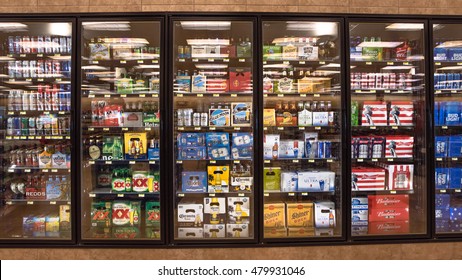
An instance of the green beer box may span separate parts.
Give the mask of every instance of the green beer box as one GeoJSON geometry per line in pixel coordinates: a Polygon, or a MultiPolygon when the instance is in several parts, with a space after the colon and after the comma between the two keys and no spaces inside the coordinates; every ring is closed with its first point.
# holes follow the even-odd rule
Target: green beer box
{"type": "Polygon", "coordinates": [[[160,228],[152,227],[146,227],[145,230],[145,237],[149,239],[160,239],[160,228]]]}
{"type": "Polygon", "coordinates": [[[140,229],[137,227],[115,227],[113,228],[112,229],[112,237],[118,239],[132,239],[139,238],[140,236],[140,229]]]}
{"type": "Polygon", "coordinates": [[[91,208],[91,226],[94,227],[107,227],[111,226],[112,214],[112,204],[111,202],[103,201],[99,201],[97,202],[93,202],[91,208]]]}
{"type": "Polygon", "coordinates": [[[124,159],[123,148],[123,141],[121,136],[107,136],[103,138],[102,156],[102,160],[108,160],[106,161],[115,160],[120,160],[124,159]]]}
{"type": "Polygon", "coordinates": [[[146,208],[145,213],[146,217],[145,218],[145,222],[147,227],[154,226],[159,226],[160,224],[160,202],[156,201],[147,201],[146,204],[146,208]]]}
{"type": "Polygon", "coordinates": [[[264,60],[281,60],[282,58],[282,47],[280,46],[264,45],[263,48],[263,56],[264,60]]]}
{"type": "Polygon", "coordinates": [[[273,192],[278,192],[282,189],[280,187],[281,177],[281,168],[279,167],[265,167],[264,170],[264,191],[273,192]]]}

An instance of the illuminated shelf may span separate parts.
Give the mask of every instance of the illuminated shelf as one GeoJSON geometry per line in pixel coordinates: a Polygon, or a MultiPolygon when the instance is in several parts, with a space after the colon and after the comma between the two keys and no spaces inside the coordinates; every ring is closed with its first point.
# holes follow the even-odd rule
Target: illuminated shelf
{"type": "Polygon", "coordinates": [[[224,126],[219,127],[211,126],[213,127],[207,126],[178,126],[175,128],[179,131],[227,131],[231,130],[234,131],[251,131],[254,129],[251,127],[234,127],[230,126],[222,127],[224,126]]]}
{"type": "Polygon", "coordinates": [[[362,194],[414,194],[414,190],[372,190],[368,191],[364,190],[353,190],[351,191],[357,195],[362,194]]]}
{"type": "Polygon", "coordinates": [[[265,197],[277,196],[280,197],[280,196],[297,197],[301,196],[304,197],[312,196],[327,195],[335,195],[335,192],[331,191],[323,192],[298,192],[300,191],[294,192],[287,192],[269,191],[265,191],[264,194],[265,197]]]}
{"type": "Polygon", "coordinates": [[[54,205],[70,205],[72,201],[64,200],[40,200],[22,199],[6,199],[4,200],[6,205],[54,205]]]}
{"type": "Polygon", "coordinates": [[[207,162],[211,164],[214,164],[218,162],[232,162],[236,164],[240,163],[244,161],[253,161],[253,159],[242,159],[236,160],[238,159],[220,160],[219,160],[199,159],[201,160],[194,159],[196,160],[176,160],[176,164],[182,164],[186,162],[195,162],[193,161],[207,162]]]}
{"type": "Polygon", "coordinates": [[[175,97],[180,98],[207,98],[214,97],[212,98],[223,97],[252,97],[252,91],[244,92],[225,92],[221,93],[213,92],[195,93],[189,92],[183,92],[175,91],[175,97]]]}
{"type": "Polygon", "coordinates": [[[154,125],[156,126],[144,127],[146,126],[140,127],[126,127],[106,126],[92,126],[82,129],[84,130],[89,131],[102,132],[100,131],[107,132],[119,132],[123,131],[140,130],[150,131],[156,129],[160,128],[160,125],[154,125]]]}
{"type": "Polygon", "coordinates": [[[10,173],[18,172],[29,173],[41,172],[42,173],[61,173],[65,172],[70,173],[71,171],[70,169],[66,168],[50,168],[30,167],[15,167],[11,166],[7,168],[7,172],[10,173]]]}
{"type": "Polygon", "coordinates": [[[155,165],[160,163],[158,159],[156,160],[141,159],[138,159],[134,160],[90,160],[87,162],[91,165],[95,165],[96,164],[100,165],[123,164],[128,164],[133,165],[139,163],[147,163],[151,165],[155,165]]]}
{"type": "Polygon", "coordinates": [[[351,160],[354,162],[393,162],[406,163],[410,163],[414,162],[414,159],[412,158],[396,157],[398,158],[355,158],[351,160]]]}
{"type": "Polygon", "coordinates": [[[269,164],[274,163],[281,162],[285,164],[288,163],[316,163],[325,162],[330,163],[338,161],[338,159],[336,158],[313,158],[315,159],[307,158],[298,158],[300,159],[285,158],[281,159],[280,158],[276,159],[270,159],[272,160],[265,159],[264,162],[265,164],[269,164]]]}
{"type": "Polygon", "coordinates": [[[94,93],[84,94],[83,97],[90,98],[159,98],[159,94],[158,92],[154,92],[146,91],[144,94],[143,92],[131,93],[124,94],[118,93],[94,93]]]}
{"type": "Polygon", "coordinates": [[[101,189],[96,189],[90,192],[89,193],[89,197],[93,198],[98,197],[105,196],[105,197],[109,196],[113,198],[138,197],[141,197],[152,196],[156,197],[160,195],[160,192],[133,192],[135,191],[129,192],[118,192],[114,191],[110,188],[99,188],[101,189]]]}
{"type": "Polygon", "coordinates": [[[226,196],[226,197],[230,196],[247,197],[252,197],[253,195],[253,193],[249,192],[221,192],[217,193],[199,192],[177,192],[177,197],[186,197],[195,196],[206,197],[204,196],[213,197],[221,197],[226,196]]]}
{"type": "Polygon", "coordinates": [[[57,135],[48,135],[44,136],[5,136],[5,140],[65,140],[70,140],[71,138],[71,136],[67,135],[63,136],[57,135]]]}

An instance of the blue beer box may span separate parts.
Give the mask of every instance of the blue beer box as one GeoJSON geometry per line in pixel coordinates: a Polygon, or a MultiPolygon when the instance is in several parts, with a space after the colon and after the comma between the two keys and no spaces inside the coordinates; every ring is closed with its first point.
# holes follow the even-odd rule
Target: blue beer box
{"type": "Polygon", "coordinates": [[[439,112],[440,102],[434,102],[434,124],[437,125],[442,125],[442,123],[440,123],[439,116],[439,112]]]}
{"type": "Polygon", "coordinates": [[[228,147],[229,149],[230,144],[229,137],[229,133],[223,132],[208,132],[210,133],[206,133],[206,143],[208,147],[228,147]]]}
{"type": "Polygon", "coordinates": [[[450,208],[439,208],[435,209],[435,217],[436,219],[440,219],[449,220],[450,218],[450,208]]]}
{"type": "Polygon", "coordinates": [[[235,161],[236,160],[252,159],[253,155],[253,146],[234,146],[231,150],[232,157],[235,161]]]}
{"type": "Polygon", "coordinates": [[[437,61],[444,61],[448,60],[448,49],[443,47],[438,47],[434,48],[434,60],[437,61]]]}
{"type": "Polygon", "coordinates": [[[462,48],[456,47],[452,47],[454,48],[449,48],[447,52],[448,59],[451,61],[462,61],[462,48]]]}
{"type": "Polygon", "coordinates": [[[195,193],[203,193],[207,192],[207,172],[203,171],[184,171],[186,172],[182,172],[182,192],[195,193]]]}
{"type": "Polygon", "coordinates": [[[435,207],[438,208],[449,208],[450,206],[450,195],[448,194],[436,194],[435,199],[435,207]]]}
{"type": "Polygon", "coordinates": [[[462,230],[461,224],[460,221],[449,221],[449,231],[452,232],[461,232],[462,230]]]}
{"type": "Polygon", "coordinates": [[[449,144],[448,155],[450,157],[461,157],[462,155],[462,136],[460,135],[451,135],[453,136],[449,136],[448,140],[449,144]]]}
{"type": "Polygon", "coordinates": [[[440,219],[436,219],[435,221],[436,231],[439,232],[445,232],[449,231],[449,220],[440,219]]]}
{"type": "Polygon", "coordinates": [[[178,147],[182,147],[201,146],[205,146],[205,134],[203,133],[179,133],[177,138],[178,146],[178,147]]]}
{"type": "Polygon", "coordinates": [[[368,210],[368,198],[366,197],[353,197],[352,200],[352,209],[359,210],[368,210]]]}
{"type": "Polygon", "coordinates": [[[225,147],[207,147],[207,151],[208,159],[213,160],[230,160],[231,158],[231,154],[229,146],[225,147]]]}
{"type": "Polygon", "coordinates": [[[235,147],[253,146],[253,133],[233,133],[232,136],[232,146],[235,147]]]}
{"type": "Polygon", "coordinates": [[[178,160],[201,160],[206,159],[207,152],[205,147],[197,146],[199,147],[179,147],[178,150],[178,160]]]}
{"type": "Polygon", "coordinates": [[[460,112],[461,114],[460,106],[460,102],[442,102],[441,106],[440,107],[440,116],[442,112],[443,113],[444,119],[444,124],[447,125],[459,125],[460,123],[460,112]]]}
{"type": "Polygon", "coordinates": [[[462,181],[462,169],[460,168],[450,168],[449,171],[449,189],[462,189],[462,184],[461,179],[462,181]]]}
{"type": "Polygon", "coordinates": [[[435,157],[447,157],[448,155],[448,139],[450,139],[446,136],[436,136],[435,139],[435,157]]]}
{"type": "Polygon", "coordinates": [[[436,189],[447,189],[449,185],[449,169],[447,168],[436,168],[435,171],[435,185],[436,189]]]}
{"type": "Polygon", "coordinates": [[[462,207],[450,207],[449,211],[450,213],[450,220],[453,221],[457,221],[462,222],[462,207]]]}

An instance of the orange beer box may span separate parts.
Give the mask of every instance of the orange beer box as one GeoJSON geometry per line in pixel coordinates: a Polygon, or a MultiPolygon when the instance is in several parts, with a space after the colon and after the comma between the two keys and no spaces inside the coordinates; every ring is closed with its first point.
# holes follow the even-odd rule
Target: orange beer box
{"type": "Polygon", "coordinates": [[[265,203],[264,206],[264,226],[265,228],[269,228],[286,227],[285,203],[280,202],[282,203],[265,203]]]}
{"type": "Polygon", "coordinates": [[[389,124],[393,126],[412,126],[413,124],[414,111],[413,102],[411,101],[393,101],[390,103],[389,120],[389,124]]]}
{"type": "Polygon", "coordinates": [[[413,157],[413,153],[414,137],[410,136],[386,136],[386,145],[385,156],[388,158],[411,158],[413,157]]]}
{"type": "Polygon", "coordinates": [[[363,104],[361,124],[364,126],[387,126],[388,124],[387,103],[380,101],[365,101],[363,104]]]}
{"type": "Polygon", "coordinates": [[[287,223],[288,228],[289,226],[289,232],[291,227],[313,227],[313,203],[286,203],[287,223]]]}

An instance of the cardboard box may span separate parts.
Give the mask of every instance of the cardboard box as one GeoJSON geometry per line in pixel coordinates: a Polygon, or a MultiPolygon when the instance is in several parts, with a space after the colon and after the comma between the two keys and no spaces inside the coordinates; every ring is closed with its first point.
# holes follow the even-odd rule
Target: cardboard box
{"type": "Polygon", "coordinates": [[[122,126],[125,127],[143,127],[143,113],[139,112],[123,112],[122,115],[122,122],[123,122],[122,126]]]}
{"type": "Polygon", "coordinates": [[[178,238],[183,239],[200,239],[204,238],[204,229],[202,228],[178,228],[178,238]]]}
{"type": "Polygon", "coordinates": [[[87,46],[89,46],[90,54],[90,60],[110,60],[110,46],[109,44],[101,43],[91,43],[87,46]]]}
{"type": "Polygon", "coordinates": [[[436,194],[435,197],[435,207],[438,208],[449,208],[450,206],[451,195],[449,194],[436,194]]]}
{"type": "Polygon", "coordinates": [[[250,207],[250,199],[247,197],[228,197],[227,205],[228,207],[228,223],[232,223],[241,224],[241,223],[248,224],[250,223],[251,212],[250,207]]]}
{"type": "Polygon", "coordinates": [[[204,238],[225,238],[226,232],[226,228],[225,224],[204,224],[204,238]]]}
{"type": "Polygon", "coordinates": [[[217,78],[208,78],[206,84],[208,93],[225,93],[229,91],[229,86],[228,81],[227,79],[217,78]]]}
{"type": "Polygon", "coordinates": [[[252,103],[250,102],[246,102],[234,103],[235,102],[231,103],[231,126],[235,127],[240,126],[244,127],[248,127],[252,125],[252,103]]]}
{"type": "Polygon", "coordinates": [[[229,192],[229,185],[230,181],[229,166],[225,165],[227,166],[207,166],[208,180],[208,192],[211,193],[221,193],[225,192],[225,193],[229,192]]]}
{"type": "Polygon", "coordinates": [[[399,207],[391,208],[378,208],[370,207],[369,212],[369,221],[372,222],[377,222],[398,221],[408,221],[409,219],[409,208],[397,208],[399,207]]]}
{"type": "Polygon", "coordinates": [[[297,84],[298,89],[298,93],[313,93],[314,91],[314,85],[313,80],[308,77],[305,77],[301,79],[298,79],[297,84]]]}
{"type": "Polygon", "coordinates": [[[282,48],[281,46],[271,45],[264,45],[263,48],[263,59],[266,60],[281,60],[282,58],[282,48]]]}
{"type": "Polygon", "coordinates": [[[277,192],[281,191],[281,168],[279,167],[265,167],[264,170],[263,187],[265,192],[271,191],[275,191],[277,192]]]}
{"type": "Polygon", "coordinates": [[[263,80],[263,93],[266,94],[270,93],[270,94],[274,92],[274,84],[272,79],[268,77],[264,77],[263,80]]]}
{"type": "Polygon", "coordinates": [[[125,159],[129,160],[134,159],[147,159],[147,140],[146,133],[144,132],[129,132],[124,134],[125,159]]]}
{"type": "Polygon", "coordinates": [[[316,61],[319,59],[318,54],[319,47],[310,45],[306,45],[304,46],[298,47],[298,55],[300,59],[301,60],[316,61]]]}
{"type": "Polygon", "coordinates": [[[381,190],[385,190],[385,169],[379,168],[359,167],[352,168],[352,191],[366,191],[381,190]]]}
{"type": "Polygon", "coordinates": [[[312,227],[289,227],[287,232],[288,232],[287,236],[290,237],[294,238],[299,237],[308,237],[315,236],[315,229],[312,227]]]}
{"type": "Polygon", "coordinates": [[[316,111],[318,112],[313,112],[313,126],[328,126],[328,122],[329,114],[328,112],[322,112],[316,111]]]}
{"type": "Polygon", "coordinates": [[[315,227],[318,228],[327,228],[331,227],[332,228],[336,226],[336,218],[335,203],[331,201],[318,201],[314,202],[314,211],[315,227]]]}
{"type": "Polygon", "coordinates": [[[194,93],[205,93],[207,90],[206,85],[207,77],[203,75],[197,74],[199,75],[193,75],[192,77],[192,81],[191,92],[194,93]]]}
{"type": "Polygon", "coordinates": [[[132,174],[132,190],[135,192],[148,192],[149,188],[149,181],[148,176],[149,172],[147,171],[133,171],[132,174]]]}
{"type": "Polygon", "coordinates": [[[275,109],[271,108],[267,108],[263,109],[263,126],[267,127],[276,126],[276,118],[275,109]]]}
{"type": "Polygon", "coordinates": [[[191,92],[191,76],[177,76],[176,79],[176,84],[174,85],[175,91],[175,92],[180,93],[187,93],[191,92]]]}
{"type": "Polygon", "coordinates": [[[160,202],[158,201],[147,201],[145,207],[145,224],[147,227],[151,226],[155,227],[159,227],[160,225],[160,221],[161,217],[160,214],[160,202]]]}
{"type": "Polygon", "coordinates": [[[263,142],[264,148],[264,159],[275,159],[278,157],[279,153],[279,149],[280,135],[278,134],[265,134],[264,137],[264,144],[263,142]],[[275,151],[274,148],[277,147],[275,151]]]}
{"type": "Polygon", "coordinates": [[[234,160],[251,159],[253,158],[253,146],[246,146],[242,147],[233,147],[231,150],[232,157],[234,160]]]}
{"type": "Polygon", "coordinates": [[[207,151],[205,146],[199,146],[195,147],[179,147],[178,154],[178,160],[202,160],[207,158],[207,151]]]}
{"type": "Polygon", "coordinates": [[[300,159],[303,158],[305,154],[304,147],[304,141],[298,140],[282,140],[279,142],[278,157],[279,158],[283,159],[286,158],[300,159]]]}
{"type": "Polygon", "coordinates": [[[253,89],[252,85],[251,72],[251,68],[247,67],[230,67],[229,69],[230,85],[230,92],[240,92],[251,93],[253,89]]]}
{"type": "Polygon", "coordinates": [[[223,197],[204,197],[204,223],[207,224],[223,224],[226,220],[226,199],[223,197]]]}
{"type": "Polygon", "coordinates": [[[452,61],[462,61],[462,48],[458,47],[450,47],[452,48],[448,48],[447,52],[449,60],[452,61]]]}
{"type": "Polygon", "coordinates": [[[140,224],[140,219],[141,211],[139,202],[133,201],[114,201],[112,204],[112,224],[115,226],[132,226],[140,224]]]}
{"type": "Polygon", "coordinates": [[[394,195],[369,195],[368,197],[368,201],[369,209],[384,209],[405,208],[409,208],[409,195],[405,194],[398,195],[396,194],[394,195]]]}
{"type": "Polygon", "coordinates": [[[392,126],[413,126],[414,124],[413,118],[414,116],[414,109],[413,102],[411,101],[393,101],[390,103],[389,120],[389,124],[392,126]]]}
{"type": "Polygon", "coordinates": [[[438,189],[448,189],[449,187],[449,168],[435,168],[435,188],[438,189]]]}
{"type": "Polygon", "coordinates": [[[386,136],[386,149],[385,156],[388,158],[412,158],[413,156],[414,141],[414,137],[410,136],[386,136]]]}
{"type": "Polygon", "coordinates": [[[209,126],[222,127],[230,126],[230,123],[231,113],[230,109],[209,109],[209,126]]]}
{"type": "Polygon", "coordinates": [[[287,227],[289,227],[289,233],[291,227],[313,227],[313,203],[289,203],[289,201],[286,205],[287,221],[287,227]]]}
{"type": "Polygon", "coordinates": [[[232,146],[235,147],[244,147],[253,146],[253,133],[233,133],[232,136],[232,146]]]}
{"type": "Polygon", "coordinates": [[[352,197],[352,204],[351,208],[355,210],[367,210],[369,206],[368,205],[368,197],[352,197]]]}
{"type": "Polygon", "coordinates": [[[448,156],[451,157],[462,157],[462,136],[460,135],[453,135],[448,137],[449,145],[448,156]]]}
{"type": "Polygon", "coordinates": [[[275,93],[293,93],[294,89],[294,82],[292,78],[287,77],[283,77],[281,78],[276,80],[274,84],[274,89],[275,93]]]}
{"type": "Polygon", "coordinates": [[[182,192],[191,193],[203,193],[207,192],[207,172],[203,171],[186,171],[182,172],[182,192]]]}
{"type": "Polygon", "coordinates": [[[387,103],[383,101],[364,101],[363,106],[362,113],[361,126],[388,126],[387,109],[387,103]]]}
{"type": "Polygon", "coordinates": [[[226,227],[226,237],[229,238],[248,238],[249,236],[249,225],[247,224],[227,224],[226,227]]]}
{"type": "Polygon", "coordinates": [[[283,203],[265,203],[264,206],[264,228],[284,228],[286,227],[286,223],[285,204],[283,203]]]}
{"type": "Polygon", "coordinates": [[[182,227],[202,227],[203,221],[203,204],[193,203],[179,203],[177,207],[178,214],[177,219],[178,225],[182,227]]]}
{"type": "Polygon", "coordinates": [[[282,59],[285,60],[297,60],[298,58],[298,49],[296,46],[292,45],[286,45],[282,47],[282,59]]]}
{"type": "Polygon", "coordinates": [[[112,216],[112,203],[107,201],[102,201],[96,202],[92,202],[91,209],[91,226],[94,227],[107,227],[111,226],[112,216]]]}
{"type": "Polygon", "coordinates": [[[451,189],[462,189],[462,169],[460,168],[449,168],[449,184],[448,188],[451,189]]]}
{"type": "Polygon", "coordinates": [[[385,222],[370,222],[369,225],[369,234],[378,234],[382,235],[387,234],[403,234],[408,233],[410,232],[409,227],[409,221],[389,221],[385,222]]]}
{"type": "Polygon", "coordinates": [[[435,136],[435,157],[447,157],[448,155],[448,151],[449,137],[445,136],[435,136]]]}
{"type": "Polygon", "coordinates": [[[298,172],[298,192],[331,192],[335,191],[335,173],[330,171],[304,171],[302,172],[298,172]]]}
{"type": "Polygon", "coordinates": [[[121,136],[105,136],[103,139],[102,155],[101,159],[104,160],[108,161],[115,160],[121,160],[124,158],[123,141],[121,136]]]}
{"type": "Polygon", "coordinates": [[[296,192],[298,188],[298,174],[295,172],[281,172],[281,181],[280,188],[281,192],[296,192]]]}
{"type": "Polygon", "coordinates": [[[229,146],[225,147],[207,147],[207,151],[208,159],[213,160],[227,160],[231,159],[231,152],[229,146]]]}
{"type": "Polygon", "coordinates": [[[237,177],[231,176],[231,187],[230,192],[252,192],[253,182],[253,177],[237,177]]]}
{"type": "Polygon", "coordinates": [[[356,225],[367,225],[368,223],[368,210],[358,210],[352,209],[351,211],[352,223],[354,223],[356,225]]]}
{"type": "Polygon", "coordinates": [[[272,228],[266,228],[265,226],[264,231],[264,238],[282,238],[287,237],[288,233],[287,234],[287,229],[286,227],[272,228]]]}
{"type": "Polygon", "coordinates": [[[388,190],[413,190],[414,166],[415,165],[409,164],[407,165],[388,165],[387,171],[388,175],[388,190]]]}
{"type": "Polygon", "coordinates": [[[112,230],[112,237],[116,239],[135,239],[140,237],[140,231],[138,227],[113,227],[112,230]]]}
{"type": "Polygon", "coordinates": [[[184,147],[201,146],[205,146],[206,142],[205,135],[204,133],[179,133],[177,137],[177,143],[178,147],[184,147]]]}
{"type": "Polygon", "coordinates": [[[207,133],[206,134],[206,143],[208,147],[228,147],[230,146],[230,142],[229,133],[223,132],[209,132],[207,133]]]}

